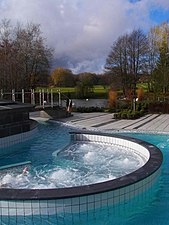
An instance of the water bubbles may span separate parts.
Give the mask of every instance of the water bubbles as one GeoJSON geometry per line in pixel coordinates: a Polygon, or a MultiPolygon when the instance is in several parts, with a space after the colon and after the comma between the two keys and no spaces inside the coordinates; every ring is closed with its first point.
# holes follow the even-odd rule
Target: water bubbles
{"type": "Polygon", "coordinates": [[[132,172],[140,167],[144,164],[144,160],[138,155],[126,148],[109,145],[99,143],[87,143],[83,142],[81,143],[76,143],[68,147],[61,151],[57,154],[52,154],[52,160],[51,164],[41,165],[32,168],[29,173],[25,175],[21,174],[14,173],[10,173],[0,176],[1,184],[1,188],[5,187],[10,188],[28,188],[32,189],[43,188],[57,188],[87,185],[94,183],[102,182],[114,179],[132,172]]]}
{"type": "Polygon", "coordinates": [[[95,161],[96,153],[94,152],[89,152],[91,151],[87,152],[84,156],[84,163],[86,163],[93,164],[95,161]]]}
{"type": "Polygon", "coordinates": [[[129,159],[127,158],[126,157],[123,161],[124,164],[128,164],[129,163],[129,159]]]}
{"type": "Polygon", "coordinates": [[[65,187],[69,186],[70,182],[72,182],[72,181],[74,177],[74,176],[73,172],[68,169],[60,169],[57,171],[52,172],[49,176],[49,180],[55,185],[56,188],[58,186],[65,187]]]}

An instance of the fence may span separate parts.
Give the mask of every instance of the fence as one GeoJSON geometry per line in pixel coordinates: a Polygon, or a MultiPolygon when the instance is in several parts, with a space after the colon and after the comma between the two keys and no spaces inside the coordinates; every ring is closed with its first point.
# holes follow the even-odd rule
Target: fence
{"type": "MultiPolygon", "coordinates": [[[[4,92],[2,88],[1,90],[0,97],[1,100],[17,101],[18,102],[25,103],[29,103],[37,107],[43,108],[47,107],[62,106],[63,106],[63,102],[67,102],[65,101],[70,98],[63,94],[61,94],[60,90],[56,91],[58,92],[54,94],[52,89],[46,89],[48,90],[42,89],[38,90],[40,91],[36,91],[33,89],[29,90],[31,91],[26,91],[23,89],[20,91],[11,90],[11,92],[4,92]]],[[[65,107],[65,103],[64,103],[64,104],[65,107]]]]}

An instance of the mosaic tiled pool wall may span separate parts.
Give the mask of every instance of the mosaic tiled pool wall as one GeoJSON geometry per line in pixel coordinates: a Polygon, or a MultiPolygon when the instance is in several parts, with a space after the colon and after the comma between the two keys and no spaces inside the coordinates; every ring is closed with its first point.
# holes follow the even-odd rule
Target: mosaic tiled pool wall
{"type": "Polygon", "coordinates": [[[29,112],[35,111],[33,105],[29,104],[20,103],[12,101],[2,100],[0,100],[0,148],[5,148],[10,146],[14,144],[20,143],[31,138],[34,134],[37,126],[37,122],[29,118],[29,112]]]}
{"type": "MultiPolygon", "coordinates": [[[[25,216],[34,215],[52,215],[58,213],[66,214],[69,213],[81,213],[92,210],[96,210],[100,208],[109,207],[113,205],[119,204],[126,204],[128,200],[138,196],[140,194],[142,194],[152,186],[156,180],[157,176],[159,175],[159,171],[156,171],[153,175],[149,177],[144,180],[128,186],[123,188],[118,189],[101,193],[83,196],[67,198],[46,200],[39,200],[41,199],[33,200],[0,200],[0,216],[22,216],[27,215],[25,216]]],[[[12,197],[17,199],[17,195],[12,197]]]]}
{"type": "Polygon", "coordinates": [[[30,139],[37,133],[37,127],[38,125],[36,121],[30,120],[28,126],[28,127],[24,133],[24,131],[20,133],[3,137],[0,138],[0,148],[5,148],[18,143],[21,143],[30,139]]]}
{"type": "Polygon", "coordinates": [[[145,197],[148,190],[152,189],[157,179],[160,172],[160,168],[162,161],[162,154],[160,150],[153,145],[140,140],[128,137],[123,137],[116,135],[105,135],[85,132],[87,133],[71,133],[71,137],[72,141],[90,141],[99,142],[124,146],[141,155],[147,160],[144,166],[128,175],[112,180],[96,184],[87,185],[78,187],[54,189],[38,189],[34,190],[12,189],[0,189],[0,214],[1,218],[7,218],[11,217],[26,216],[33,218],[40,218],[46,215],[48,219],[54,215],[56,219],[60,214],[64,216],[68,215],[79,214],[98,210],[107,207],[115,207],[118,205],[122,205],[126,206],[133,199],[139,196],[145,197]]]}

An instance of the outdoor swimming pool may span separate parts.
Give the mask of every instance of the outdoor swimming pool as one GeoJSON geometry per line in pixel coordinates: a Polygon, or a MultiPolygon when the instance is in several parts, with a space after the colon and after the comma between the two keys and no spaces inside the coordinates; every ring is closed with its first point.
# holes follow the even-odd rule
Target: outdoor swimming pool
{"type": "MultiPolygon", "coordinates": [[[[167,224],[168,218],[169,218],[168,213],[169,206],[168,205],[169,191],[168,193],[169,186],[168,179],[169,181],[167,166],[169,162],[169,157],[167,157],[168,151],[169,135],[161,135],[139,134],[134,134],[126,134],[145,140],[154,144],[158,146],[162,151],[164,155],[164,160],[162,168],[162,172],[160,178],[160,185],[154,188],[153,192],[147,192],[148,197],[145,203],[145,200],[143,200],[140,205],[137,198],[132,201],[129,205],[123,206],[112,207],[104,208],[88,213],[78,214],[66,216],[61,214],[57,218],[54,216],[49,218],[45,215],[39,219],[35,217],[32,220],[32,216],[25,216],[15,217],[17,216],[5,217],[6,216],[1,217],[1,224],[37,224],[35,225],[44,224],[73,224],[78,225],[82,224],[98,225],[125,224],[145,224],[145,220],[147,224],[167,224]]],[[[43,123],[39,128],[39,135],[31,141],[23,143],[15,146],[15,152],[11,155],[6,155],[5,160],[2,156],[0,160],[1,165],[16,163],[17,162],[30,160],[37,168],[43,166],[50,164],[53,159],[53,154],[56,150],[62,149],[65,145],[69,143],[69,131],[74,131],[69,127],[67,127],[57,124],[43,123]],[[41,157],[47,153],[49,157],[41,157]]],[[[139,200],[141,197],[139,195],[139,200]]]]}

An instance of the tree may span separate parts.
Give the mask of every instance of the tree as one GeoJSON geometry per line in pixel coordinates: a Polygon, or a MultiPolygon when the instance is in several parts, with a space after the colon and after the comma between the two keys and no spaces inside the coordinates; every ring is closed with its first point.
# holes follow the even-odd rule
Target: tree
{"type": "Polygon", "coordinates": [[[93,87],[96,83],[97,82],[97,78],[96,74],[91,73],[87,72],[85,72],[78,75],[78,80],[76,84],[76,91],[77,95],[81,98],[86,98],[90,97],[90,93],[93,91],[93,87]]]}
{"type": "Polygon", "coordinates": [[[51,77],[52,81],[54,85],[54,86],[59,87],[73,87],[74,85],[74,75],[73,75],[71,70],[66,69],[59,67],[57,68],[52,72],[51,77]]]}
{"type": "Polygon", "coordinates": [[[156,59],[154,65],[154,69],[151,75],[152,75],[151,83],[153,87],[153,88],[156,92],[157,90],[161,91],[161,89],[164,94],[168,91],[169,87],[169,24],[167,23],[162,23],[161,25],[157,26],[156,26],[150,30],[151,40],[154,44],[154,47],[156,55],[156,59]]]}
{"type": "Polygon", "coordinates": [[[78,77],[79,81],[82,83],[83,83],[84,86],[89,86],[87,87],[93,88],[93,87],[97,82],[97,78],[96,74],[88,72],[83,72],[85,73],[80,73],[78,77]]]}
{"type": "Polygon", "coordinates": [[[10,21],[3,19],[0,25],[0,88],[8,89],[8,87],[12,87],[14,84],[15,86],[16,78],[15,76],[13,80],[12,74],[12,70],[14,63],[14,52],[12,48],[13,44],[12,31],[12,29],[10,25],[10,21]]]}
{"type": "Polygon", "coordinates": [[[130,83],[128,79],[129,77],[128,65],[127,54],[128,48],[128,34],[121,36],[114,42],[109,55],[108,56],[106,60],[106,64],[105,66],[106,72],[108,72],[114,76],[118,75],[119,76],[121,77],[121,83],[123,90],[124,95],[126,95],[126,91],[129,87],[128,88],[129,83],[130,83]]]}
{"type": "Polygon", "coordinates": [[[21,87],[25,86],[25,84],[29,86],[30,87],[34,87],[37,85],[35,84],[40,84],[45,79],[41,79],[41,76],[48,75],[49,74],[50,62],[52,58],[52,49],[48,48],[44,45],[44,40],[41,35],[40,26],[41,25],[27,24],[26,28],[22,28],[19,24],[17,27],[16,32],[16,37],[15,44],[14,46],[17,58],[17,68],[20,73],[20,78],[22,75],[21,82],[21,87]]]}
{"type": "Polygon", "coordinates": [[[36,87],[36,86],[44,84],[48,79],[49,72],[50,66],[50,62],[52,58],[52,49],[48,48],[45,44],[44,40],[42,37],[40,29],[40,25],[30,24],[23,26],[19,23],[14,28],[11,24],[10,21],[5,19],[1,21],[0,30],[0,88],[8,90],[15,89],[19,90],[23,88],[27,89],[36,87]]]}
{"type": "MultiPolygon", "coordinates": [[[[143,73],[145,66],[147,62],[148,46],[148,40],[146,35],[139,29],[137,30],[133,30],[130,34],[126,34],[120,37],[116,40],[111,48],[111,51],[106,60],[106,62],[105,69],[115,75],[119,75],[121,78],[122,86],[124,95],[127,96],[127,94],[132,88],[133,90],[133,97],[135,100],[136,96],[136,83],[138,79],[138,75],[142,73],[143,73]]],[[[133,107],[135,108],[135,104],[133,107]]]]}
{"type": "Polygon", "coordinates": [[[106,73],[104,74],[98,75],[98,84],[101,85],[106,86],[110,86],[112,83],[114,78],[113,78],[112,74],[106,73]]]}
{"type": "Polygon", "coordinates": [[[147,60],[148,58],[147,62],[144,67],[143,74],[146,75],[147,79],[146,79],[148,84],[148,88],[149,92],[153,90],[153,86],[152,77],[153,72],[156,67],[159,56],[159,53],[158,48],[156,42],[156,35],[153,31],[152,33],[152,29],[150,29],[150,32],[148,34],[148,49],[147,60]]]}

